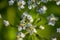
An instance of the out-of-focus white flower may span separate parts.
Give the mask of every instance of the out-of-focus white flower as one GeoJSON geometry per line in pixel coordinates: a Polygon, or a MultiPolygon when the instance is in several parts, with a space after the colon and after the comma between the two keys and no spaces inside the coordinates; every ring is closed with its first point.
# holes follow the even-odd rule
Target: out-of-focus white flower
{"type": "Polygon", "coordinates": [[[18,31],[21,31],[22,29],[22,27],[20,25],[18,28],[18,31]]]}
{"type": "Polygon", "coordinates": [[[28,9],[32,9],[32,5],[30,5],[29,4],[28,9]]]}
{"type": "Polygon", "coordinates": [[[19,7],[22,9],[24,9],[24,6],[22,5],[19,7]]]}
{"type": "Polygon", "coordinates": [[[34,27],[33,32],[36,33],[37,33],[37,31],[34,27]]]}
{"type": "Polygon", "coordinates": [[[28,15],[27,12],[24,12],[22,16],[20,17],[23,18],[25,19],[27,16],[28,15]]]}
{"type": "Polygon", "coordinates": [[[51,21],[57,21],[58,19],[59,18],[55,17],[52,13],[47,19],[51,21]]]}
{"type": "Polygon", "coordinates": [[[23,40],[23,38],[19,38],[16,40],[23,40]]]}
{"type": "Polygon", "coordinates": [[[25,19],[23,19],[20,21],[20,25],[21,23],[25,24],[25,19]]]}
{"type": "Polygon", "coordinates": [[[22,1],[22,5],[25,5],[27,3],[24,1],[22,1]]]}
{"type": "Polygon", "coordinates": [[[14,0],[10,0],[9,3],[9,5],[13,5],[14,4],[14,0]]]}
{"type": "Polygon", "coordinates": [[[46,8],[48,7],[44,6],[41,8],[46,11],[48,9],[46,8]]]}
{"type": "Polygon", "coordinates": [[[1,14],[0,13],[0,18],[2,18],[1,14]]]}
{"type": "Polygon", "coordinates": [[[60,5],[60,1],[58,1],[57,0],[56,5],[60,5]]]}
{"type": "Polygon", "coordinates": [[[9,22],[5,20],[3,20],[3,22],[5,26],[9,26],[9,22]]]}
{"type": "Polygon", "coordinates": [[[26,29],[25,24],[21,23],[18,27],[18,31],[25,30],[26,29]]]}
{"type": "Polygon", "coordinates": [[[32,4],[32,7],[35,8],[37,6],[34,2],[34,4],[32,4]]]}
{"type": "Polygon", "coordinates": [[[57,32],[60,33],[60,28],[57,28],[57,32]]]}
{"type": "Polygon", "coordinates": [[[42,1],[38,1],[37,4],[39,5],[41,2],[42,1]]]}
{"type": "Polygon", "coordinates": [[[31,0],[31,2],[35,2],[35,0],[31,0]]]}
{"type": "Polygon", "coordinates": [[[32,25],[33,24],[30,23],[26,24],[26,28],[27,26],[28,28],[32,26],[32,25]]]}
{"type": "Polygon", "coordinates": [[[40,14],[44,14],[46,12],[47,8],[48,7],[44,6],[43,7],[38,10],[38,11],[40,14]]]}
{"type": "Polygon", "coordinates": [[[48,24],[48,25],[55,26],[55,21],[57,21],[59,19],[52,14],[51,14],[48,18],[47,16],[48,24]]]}
{"type": "Polygon", "coordinates": [[[23,39],[25,36],[25,34],[21,32],[19,33],[17,33],[16,38],[17,36],[17,40],[23,40],[23,39]]]}
{"type": "Polygon", "coordinates": [[[44,28],[45,30],[45,27],[41,25],[39,28],[43,30],[44,28]]]}
{"type": "Polygon", "coordinates": [[[28,15],[27,18],[32,24],[33,20],[32,16],[28,15]]]}
{"type": "Polygon", "coordinates": [[[34,27],[30,27],[28,30],[28,31],[30,34],[31,36],[33,33],[37,33],[37,31],[34,27]]]}
{"type": "Polygon", "coordinates": [[[49,1],[47,0],[41,0],[41,2],[47,3],[49,1]]]}
{"type": "Polygon", "coordinates": [[[18,9],[24,9],[26,7],[24,7],[26,3],[24,0],[20,0],[16,3],[18,4],[18,9]]]}
{"type": "Polygon", "coordinates": [[[55,26],[55,21],[50,21],[49,20],[48,25],[55,26]]]}
{"type": "Polygon", "coordinates": [[[20,38],[24,38],[25,36],[25,34],[21,32],[20,36],[22,37],[20,38]]]}
{"type": "Polygon", "coordinates": [[[31,5],[33,3],[29,0],[27,1],[28,5],[31,5]]]}
{"type": "Polygon", "coordinates": [[[52,38],[52,40],[58,40],[56,38],[52,38]]]}

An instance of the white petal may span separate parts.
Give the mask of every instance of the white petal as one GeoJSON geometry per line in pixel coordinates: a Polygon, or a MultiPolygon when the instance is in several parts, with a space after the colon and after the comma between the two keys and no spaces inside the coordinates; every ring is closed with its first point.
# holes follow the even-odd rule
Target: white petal
{"type": "Polygon", "coordinates": [[[1,14],[0,13],[0,18],[2,18],[1,14]]]}
{"type": "Polygon", "coordinates": [[[60,5],[60,1],[59,1],[55,3],[58,5],[60,5]]]}
{"type": "Polygon", "coordinates": [[[46,11],[47,9],[47,7],[46,6],[41,7],[44,8],[42,9],[46,11]]]}
{"type": "Polygon", "coordinates": [[[24,26],[23,29],[24,30],[27,28],[24,26]]]}
{"type": "Polygon", "coordinates": [[[32,9],[32,6],[30,5],[29,4],[28,9],[32,9]]]}
{"type": "Polygon", "coordinates": [[[32,25],[33,24],[29,23],[25,26],[27,27],[31,27],[32,25]]]}
{"type": "Polygon", "coordinates": [[[23,40],[23,38],[19,38],[16,40],[23,40]]]}
{"type": "Polygon", "coordinates": [[[25,5],[27,3],[24,1],[22,1],[22,5],[25,5]]]}
{"type": "Polygon", "coordinates": [[[60,33],[60,28],[57,28],[57,32],[60,33]]]}
{"type": "Polygon", "coordinates": [[[44,28],[45,30],[44,26],[41,25],[39,28],[43,30],[44,28]]]}
{"type": "Polygon", "coordinates": [[[25,36],[25,34],[21,32],[21,35],[20,35],[23,39],[25,36]]]}
{"type": "Polygon", "coordinates": [[[55,23],[49,22],[48,25],[55,26],[55,23]]]}
{"type": "Polygon", "coordinates": [[[22,5],[19,7],[22,9],[26,8],[22,5]]]}
{"type": "Polygon", "coordinates": [[[18,28],[18,31],[21,31],[22,29],[22,27],[20,25],[18,28]]]}
{"type": "Polygon", "coordinates": [[[37,33],[36,29],[34,28],[33,32],[34,30],[34,33],[37,33]]]}
{"type": "Polygon", "coordinates": [[[5,26],[9,26],[9,22],[5,20],[3,20],[5,26]]]}
{"type": "Polygon", "coordinates": [[[56,38],[52,38],[52,40],[58,40],[56,38]]]}
{"type": "Polygon", "coordinates": [[[13,5],[14,3],[14,1],[12,0],[10,2],[9,0],[9,5],[13,5]]]}

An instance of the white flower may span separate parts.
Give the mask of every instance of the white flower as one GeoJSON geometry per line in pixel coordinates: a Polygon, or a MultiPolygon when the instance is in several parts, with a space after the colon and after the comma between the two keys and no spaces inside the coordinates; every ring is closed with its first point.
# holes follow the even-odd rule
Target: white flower
{"type": "Polygon", "coordinates": [[[25,7],[23,6],[27,3],[23,0],[19,0],[18,3],[18,9],[24,9],[25,7]]]}
{"type": "Polygon", "coordinates": [[[57,32],[60,33],[60,28],[57,28],[57,32]]]}
{"type": "Polygon", "coordinates": [[[45,27],[41,25],[39,28],[43,30],[44,28],[45,30],[45,27]]]}
{"type": "Polygon", "coordinates": [[[34,4],[32,4],[32,7],[35,8],[37,6],[34,2],[34,4]]]}
{"type": "Polygon", "coordinates": [[[58,40],[56,38],[52,38],[52,40],[58,40]]]}
{"type": "Polygon", "coordinates": [[[48,7],[44,6],[41,8],[45,11],[48,9],[46,8],[48,7]]]}
{"type": "Polygon", "coordinates": [[[56,4],[59,5],[60,5],[60,1],[57,1],[56,4]]]}
{"type": "Polygon", "coordinates": [[[19,7],[22,9],[26,8],[22,5],[19,7]]]}
{"type": "Polygon", "coordinates": [[[23,19],[19,22],[22,23],[26,24],[25,23],[25,19],[23,19]]]}
{"type": "Polygon", "coordinates": [[[3,20],[5,26],[9,26],[9,22],[5,20],[3,20]]]}
{"type": "Polygon", "coordinates": [[[36,33],[37,33],[36,29],[34,27],[33,32],[36,33]]]}
{"type": "Polygon", "coordinates": [[[25,26],[27,27],[31,27],[32,25],[33,24],[29,23],[25,26]]]}
{"type": "Polygon", "coordinates": [[[26,18],[28,14],[26,13],[28,12],[24,12],[22,16],[20,17],[22,18],[26,18]]]}
{"type": "Polygon", "coordinates": [[[20,36],[22,37],[20,38],[24,38],[25,36],[25,34],[21,32],[20,36]]]}
{"type": "Polygon", "coordinates": [[[32,9],[32,5],[30,5],[29,4],[28,9],[32,9]]]}
{"type": "Polygon", "coordinates": [[[41,2],[39,1],[37,2],[38,6],[41,2]]]}
{"type": "Polygon", "coordinates": [[[33,20],[32,16],[28,15],[27,18],[32,24],[33,20]]]}
{"type": "Polygon", "coordinates": [[[57,21],[59,19],[56,17],[52,14],[51,13],[50,18],[51,22],[52,20],[57,21]]]}
{"type": "Polygon", "coordinates": [[[22,27],[20,25],[18,28],[18,31],[21,31],[22,29],[22,27]]]}
{"type": "Polygon", "coordinates": [[[16,37],[17,35],[17,40],[23,40],[23,39],[25,36],[25,34],[21,32],[19,33],[17,33],[16,37]]]}
{"type": "Polygon", "coordinates": [[[31,2],[35,2],[35,0],[31,0],[31,2]]]}
{"type": "Polygon", "coordinates": [[[26,29],[25,24],[20,24],[20,26],[18,26],[18,31],[25,30],[26,29]]]}
{"type": "Polygon", "coordinates": [[[28,5],[31,5],[33,3],[29,0],[27,1],[28,5]]]}
{"type": "Polygon", "coordinates": [[[51,14],[48,18],[47,16],[48,24],[48,25],[55,26],[55,21],[57,21],[59,19],[52,14],[51,14]]]}
{"type": "Polygon", "coordinates": [[[0,13],[0,18],[2,18],[1,14],[0,13]]]}
{"type": "Polygon", "coordinates": [[[23,38],[19,38],[16,40],[23,40],[23,38]]]}
{"type": "Polygon", "coordinates": [[[14,0],[10,0],[9,3],[9,5],[13,5],[14,4],[14,0]]]}
{"type": "Polygon", "coordinates": [[[48,25],[55,26],[55,21],[50,21],[52,22],[48,22],[48,25]]]}
{"type": "Polygon", "coordinates": [[[37,11],[41,14],[44,14],[45,11],[41,8],[37,11]]]}
{"type": "Polygon", "coordinates": [[[47,3],[49,1],[47,0],[41,0],[42,2],[47,3]]]}
{"type": "Polygon", "coordinates": [[[28,31],[30,34],[31,36],[33,33],[37,33],[37,31],[34,27],[30,27],[28,30],[28,31]]]}
{"type": "Polygon", "coordinates": [[[38,11],[40,14],[44,14],[46,12],[47,8],[48,7],[44,6],[43,7],[38,10],[38,11]]]}
{"type": "Polygon", "coordinates": [[[22,5],[25,5],[27,3],[24,1],[22,1],[22,5]]]}

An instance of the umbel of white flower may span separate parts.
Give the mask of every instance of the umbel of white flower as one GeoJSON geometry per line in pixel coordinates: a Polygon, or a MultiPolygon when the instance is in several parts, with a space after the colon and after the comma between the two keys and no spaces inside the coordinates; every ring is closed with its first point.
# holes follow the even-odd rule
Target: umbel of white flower
{"type": "Polygon", "coordinates": [[[18,26],[18,31],[21,32],[23,30],[25,30],[32,35],[33,33],[37,33],[37,30],[34,28],[37,26],[33,25],[32,26],[33,19],[31,15],[30,15],[26,12],[25,11],[21,17],[22,19],[20,22],[18,26]],[[28,21],[27,23],[25,22],[28,21]]]}

